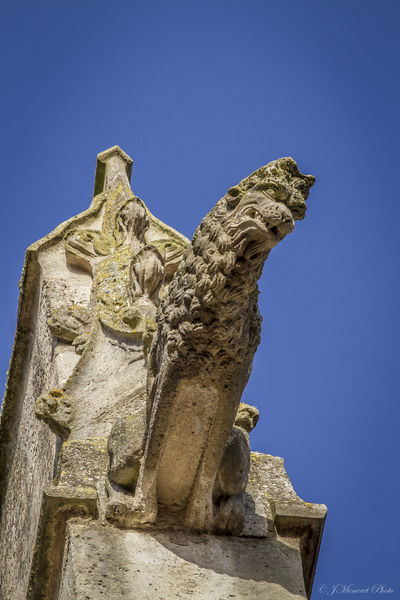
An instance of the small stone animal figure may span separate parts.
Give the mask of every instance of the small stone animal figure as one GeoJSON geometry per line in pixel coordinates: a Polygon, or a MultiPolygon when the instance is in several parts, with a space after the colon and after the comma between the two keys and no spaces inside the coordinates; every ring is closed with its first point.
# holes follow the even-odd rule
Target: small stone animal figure
{"type": "Polygon", "coordinates": [[[110,500],[107,509],[107,519],[125,527],[155,523],[159,507],[168,507],[183,514],[183,527],[197,531],[238,532],[243,521],[241,503],[242,486],[240,477],[231,491],[226,474],[231,472],[230,461],[224,455],[232,432],[238,439],[235,443],[241,445],[244,439],[233,428],[243,390],[249,377],[255,352],[260,340],[261,322],[257,304],[258,290],[257,283],[270,250],[294,229],[294,221],[304,218],[309,188],[314,184],[314,177],[301,174],[292,158],[282,158],[261,168],[228,191],[209,214],[204,218],[185,254],[158,309],[158,324],[149,358],[148,431],[134,496],[126,496],[124,503],[110,500]]]}
{"type": "Polygon", "coordinates": [[[247,485],[250,466],[250,450],[249,433],[256,426],[259,416],[259,412],[256,407],[241,402],[234,425],[229,435],[214,485],[213,495],[214,513],[213,532],[218,533],[225,533],[236,534],[242,532],[245,516],[244,493],[247,485]]]}

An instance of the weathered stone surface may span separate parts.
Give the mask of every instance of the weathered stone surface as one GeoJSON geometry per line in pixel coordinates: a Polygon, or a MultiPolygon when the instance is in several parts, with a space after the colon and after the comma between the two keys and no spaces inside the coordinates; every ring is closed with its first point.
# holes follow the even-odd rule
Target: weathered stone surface
{"type": "Polygon", "coordinates": [[[0,586],[5,600],[46,600],[103,597],[169,598],[213,597],[300,598],[310,594],[326,508],[305,503],[297,497],[285,473],[282,459],[251,453],[248,434],[258,421],[258,409],[239,403],[259,340],[261,321],[257,306],[257,281],[271,249],[293,229],[295,220],[305,217],[305,201],[315,178],[301,174],[292,158],[271,162],[230,189],[201,224],[191,242],[156,219],[130,188],[131,159],[117,146],[98,155],[94,198],[89,210],[59,226],[54,232],[28,249],[21,286],[17,331],[0,424],[0,497],[2,512],[0,535],[0,586]],[[107,581],[100,573],[99,564],[116,571],[107,581]],[[86,560],[96,555],[98,564],[87,568],[81,561],[86,560]],[[178,587],[170,581],[177,571],[180,578],[178,587]]]}
{"type": "MultiPolygon", "coordinates": [[[[165,576],[166,598],[192,598],[188,582],[196,581],[199,598],[207,598],[211,584],[223,593],[242,593],[251,597],[294,598],[310,595],[327,507],[303,502],[295,493],[288,478],[281,458],[252,452],[249,484],[245,495],[246,521],[240,537],[198,536],[178,530],[154,528],[131,535],[125,530],[114,530],[96,511],[96,482],[88,481],[89,488],[76,486],[77,482],[60,478],[57,485],[46,489],[43,502],[41,524],[31,578],[29,600],[49,600],[55,598],[101,598],[105,592],[112,598],[122,600],[127,593],[139,598],[142,593],[155,600],[159,598],[159,583],[165,576]],[[93,522],[88,526],[80,524],[76,529],[74,524],[68,529],[68,519],[78,516],[92,517],[93,522]],[[64,559],[62,550],[66,525],[69,532],[66,536],[64,559]],[[197,552],[198,543],[207,545],[203,552],[197,552]],[[248,583],[254,576],[260,582],[255,585],[248,583]]],[[[82,451],[89,463],[96,455],[96,443],[82,451]]],[[[73,460],[77,445],[74,440],[61,461],[73,460]]],[[[97,453],[102,451],[101,444],[97,444],[97,453]]],[[[98,469],[99,475],[103,469],[99,463],[98,469]]]]}
{"type": "Polygon", "coordinates": [[[137,480],[144,448],[146,425],[146,416],[144,412],[141,414],[130,415],[116,422],[112,429],[108,438],[109,468],[108,474],[111,481],[123,487],[133,490],[137,480]]]}
{"type": "Polygon", "coordinates": [[[242,535],[278,535],[282,537],[296,538],[300,539],[301,556],[305,586],[308,597],[310,597],[327,510],[326,505],[305,502],[299,498],[294,490],[284,467],[284,459],[256,452],[251,452],[251,463],[247,491],[247,500],[246,521],[242,535]]]}
{"type": "Polygon", "coordinates": [[[32,564],[30,571],[30,579],[27,594],[5,596],[6,600],[14,598],[42,599],[49,600],[57,597],[60,584],[60,567],[64,553],[65,530],[68,519],[75,517],[85,517],[93,519],[97,518],[97,495],[93,489],[84,487],[72,488],[65,486],[51,486],[44,490],[40,522],[32,564]]]}
{"type": "Polygon", "coordinates": [[[67,538],[68,544],[59,600],[74,600],[78,598],[93,600],[103,597],[112,600],[127,598],[131,600],[170,600],[174,599],[225,600],[231,598],[255,600],[296,600],[306,598],[301,568],[299,540],[281,539],[268,540],[206,535],[125,531],[74,522],[69,524],[67,538]]]}

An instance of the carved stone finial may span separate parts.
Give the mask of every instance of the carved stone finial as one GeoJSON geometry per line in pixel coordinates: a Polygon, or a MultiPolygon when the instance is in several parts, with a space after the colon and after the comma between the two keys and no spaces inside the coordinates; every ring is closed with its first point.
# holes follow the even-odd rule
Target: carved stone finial
{"type": "Polygon", "coordinates": [[[130,187],[130,183],[132,170],[133,160],[118,146],[114,146],[98,154],[97,159],[97,163],[95,177],[94,192],[94,196],[98,195],[106,190],[111,190],[121,184],[126,187],[130,187]]]}

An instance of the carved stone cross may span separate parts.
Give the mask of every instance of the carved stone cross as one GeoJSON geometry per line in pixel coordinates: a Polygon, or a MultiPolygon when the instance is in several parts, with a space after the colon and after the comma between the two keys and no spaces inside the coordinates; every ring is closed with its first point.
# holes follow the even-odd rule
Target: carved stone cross
{"type": "Polygon", "coordinates": [[[149,341],[156,328],[155,317],[161,288],[167,286],[188,242],[185,238],[162,224],[151,215],[141,200],[132,193],[128,179],[133,161],[119,148],[113,148],[99,155],[96,179],[96,189],[103,201],[96,227],[86,228],[81,226],[69,229],[64,236],[65,258],[67,267],[77,278],[89,275],[92,280],[89,302],[85,305],[61,303],[50,316],[48,323],[62,348],[71,343],[79,356],[73,371],[60,388],[53,388],[39,399],[36,405],[37,415],[48,423],[55,433],[65,438],[90,438],[108,435],[110,427],[119,417],[138,412],[145,414],[146,401],[145,382],[146,374],[145,355],[149,341]]]}

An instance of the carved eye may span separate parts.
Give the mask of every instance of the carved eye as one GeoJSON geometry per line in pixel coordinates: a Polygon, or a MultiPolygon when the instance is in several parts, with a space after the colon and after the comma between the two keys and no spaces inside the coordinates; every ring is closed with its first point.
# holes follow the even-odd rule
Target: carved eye
{"type": "Polygon", "coordinates": [[[254,189],[258,191],[258,190],[261,191],[269,196],[274,199],[278,199],[280,193],[280,189],[278,185],[276,183],[269,181],[263,181],[265,182],[260,182],[256,185],[254,189]]]}

